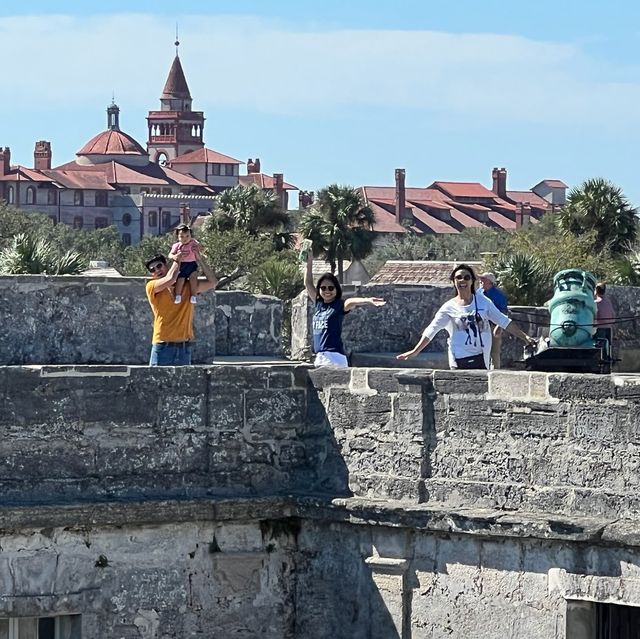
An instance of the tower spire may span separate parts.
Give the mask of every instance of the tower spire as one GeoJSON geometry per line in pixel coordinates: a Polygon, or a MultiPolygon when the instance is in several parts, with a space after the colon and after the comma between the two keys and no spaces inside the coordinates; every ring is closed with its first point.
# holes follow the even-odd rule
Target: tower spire
{"type": "Polygon", "coordinates": [[[176,38],[174,43],[176,48],[176,58],[178,55],[178,50],[180,42],[179,43],[178,28],[178,23],[176,20],[176,38]]]}

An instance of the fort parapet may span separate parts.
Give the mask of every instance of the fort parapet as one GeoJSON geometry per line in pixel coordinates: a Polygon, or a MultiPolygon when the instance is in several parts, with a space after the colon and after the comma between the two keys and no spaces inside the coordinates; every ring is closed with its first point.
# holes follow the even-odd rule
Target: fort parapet
{"type": "MultiPolygon", "coordinates": [[[[152,326],[152,315],[145,293],[145,278],[18,275],[0,277],[0,318],[3,328],[0,338],[0,364],[146,364],[149,360],[152,326]]],[[[196,338],[194,349],[194,363],[211,363],[216,356],[257,356],[278,357],[282,355],[282,302],[276,298],[237,291],[221,291],[200,296],[194,322],[196,338]]]]}
{"type": "Polygon", "coordinates": [[[4,391],[0,414],[2,457],[0,468],[0,618],[56,616],[74,620],[82,638],[142,637],[385,638],[446,637],[592,639],[607,605],[627,611],[640,604],[639,504],[638,493],[640,377],[502,372],[369,369],[313,370],[304,364],[275,366],[202,366],[157,369],[135,366],[29,366],[0,368],[4,391]]]}

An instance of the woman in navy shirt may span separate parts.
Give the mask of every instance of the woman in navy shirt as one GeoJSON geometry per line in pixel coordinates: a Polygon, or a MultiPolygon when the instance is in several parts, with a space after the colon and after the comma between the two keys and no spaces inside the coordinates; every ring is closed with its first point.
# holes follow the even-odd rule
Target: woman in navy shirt
{"type": "Polygon", "coordinates": [[[331,272],[321,275],[315,288],[313,282],[312,267],[313,255],[310,249],[307,255],[307,264],[304,281],[306,290],[309,297],[315,304],[313,318],[313,349],[316,354],[314,366],[332,366],[347,367],[348,363],[341,337],[342,325],[344,315],[357,306],[367,305],[380,306],[386,304],[384,299],[375,297],[342,299],[342,289],[336,277],[331,272]]]}

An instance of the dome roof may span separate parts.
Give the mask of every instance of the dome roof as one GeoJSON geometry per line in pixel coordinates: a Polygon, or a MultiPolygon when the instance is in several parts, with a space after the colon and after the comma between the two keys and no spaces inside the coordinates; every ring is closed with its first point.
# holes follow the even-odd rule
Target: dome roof
{"type": "Polygon", "coordinates": [[[87,155],[117,155],[144,156],[148,155],[142,146],[133,138],[127,134],[117,129],[108,129],[95,136],[84,145],[76,154],[80,156],[87,155]]]}

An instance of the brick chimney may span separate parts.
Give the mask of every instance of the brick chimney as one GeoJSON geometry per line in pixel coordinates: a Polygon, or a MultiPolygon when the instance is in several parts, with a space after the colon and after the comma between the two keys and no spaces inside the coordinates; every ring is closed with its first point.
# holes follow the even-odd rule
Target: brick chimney
{"type": "Polygon", "coordinates": [[[406,174],[405,169],[395,169],[395,218],[397,223],[401,224],[406,217],[406,206],[405,183],[406,174]]]}
{"type": "Polygon", "coordinates": [[[518,202],[516,204],[515,219],[516,229],[518,229],[522,227],[523,223],[523,207],[522,203],[518,202]]]}
{"type": "Polygon", "coordinates": [[[282,173],[274,173],[273,177],[274,181],[274,191],[279,205],[282,210],[286,210],[285,194],[284,185],[284,177],[282,173]]]}
{"type": "Polygon", "coordinates": [[[506,168],[500,168],[494,167],[492,171],[492,191],[499,197],[503,199],[507,198],[507,190],[506,186],[507,176],[507,172],[506,168]]]}
{"type": "Polygon", "coordinates": [[[47,170],[51,169],[52,154],[50,142],[42,140],[35,143],[34,156],[34,169],[39,170],[47,170]]]}
{"type": "Polygon", "coordinates": [[[179,206],[180,216],[180,220],[182,224],[190,225],[190,204],[183,202],[179,206]]]}
{"type": "Polygon", "coordinates": [[[4,149],[0,148],[0,176],[7,175],[10,171],[10,165],[11,155],[9,147],[4,147],[4,149]]]}
{"type": "Polygon", "coordinates": [[[255,161],[251,158],[249,158],[247,164],[247,173],[249,174],[256,173],[260,173],[260,159],[256,157],[255,161]]]}

